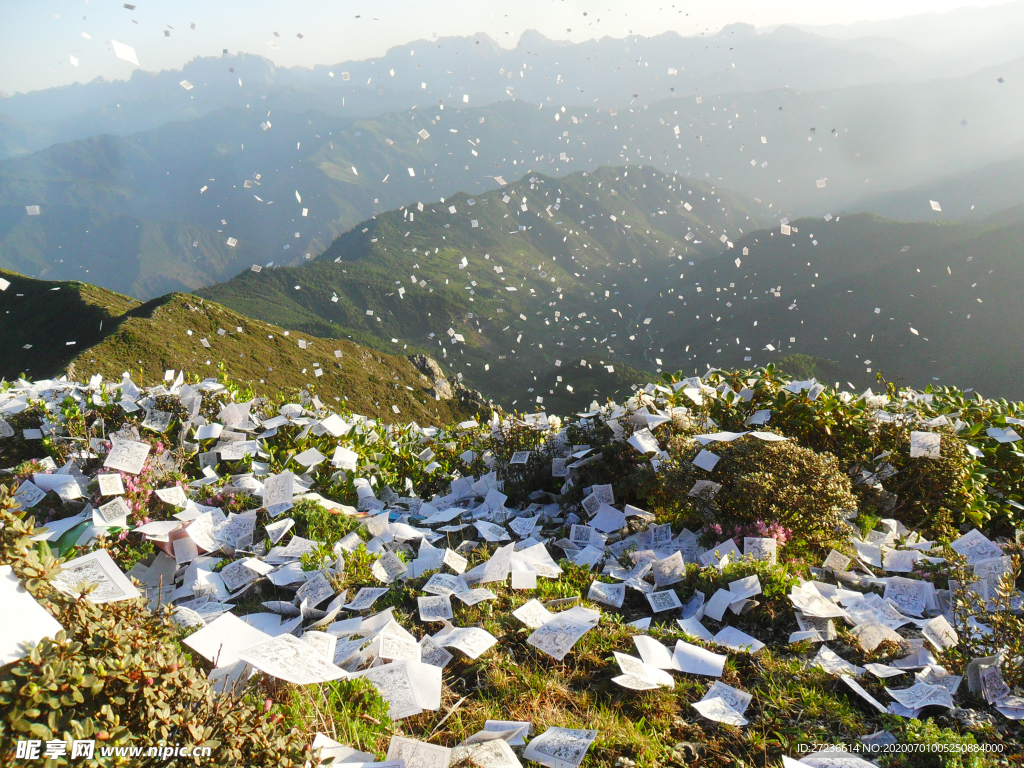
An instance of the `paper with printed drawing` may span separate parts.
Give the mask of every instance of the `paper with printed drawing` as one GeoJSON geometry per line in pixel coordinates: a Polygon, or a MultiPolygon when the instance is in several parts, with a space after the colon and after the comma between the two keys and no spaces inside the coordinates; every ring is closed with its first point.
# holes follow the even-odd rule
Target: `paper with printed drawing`
{"type": "Polygon", "coordinates": [[[468,564],[468,560],[464,557],[451,549],[446,549],[442,561],[446,565],[459,574],[464,573],[468,564]]]}
{"type": "Polygon", "coordinates": [[[265,526],[266,535],[270,539],[271,545],[277,545],[288,531],[294,526],[295,522],[292,518],[285,518],[265,526]]]}
{"type": "Polygon", "coordinates": [[[1000,668],[1000,656],[995,656],[975,658],[967,664],[966,675],[968,682],[969,690],[976,695],[983,697],[988,703],[993,704],[1011,694],[1011,690],[1003,678],[1000,668]]]}
{"type": "Polygon", "coordinates": [[[652,562],[652,570],[656,587],[662,588],[682,581],[686,574],[686,564],[681,553],[676,551],[671,556],[652,562]]]}
{"type": "Polygon", "coordinates": [[[134,475],[140,474],[151,449],[150,444],[125,440],[119,440],[114,442],[103,466],[112,469],[116,469],[134,475]]]}
{"type": "Polygon", "coordinates": [[[920,617],[928,606],[929,596],[931,592],[931,585],[923,581],[898,577],[890,577],[887,582],[883,597],[886,601],[891,601],[902,613],[920,617]]]}
{"type": "Polygon", "coordinates": [[[699,561],[702,565],[707,566],[713,564],[717,566],[721,561],[727,558],[730,563],[742,557],[742,554],[736,545],[734,540],[730,538],[726,541],[717,544],[713,547],[699,556],[699,561]]]}
{"type": "Polygon", "coordinates": [[[898,633],[886,626],[876,621],[871,620],[859,623],[850,630],[850,634],[855,637],[861,650],[867,653],[872,653],[884,641],[893,642],[899,644],[903,639],[898,633]]]}
{"type": "Polygon", "coordinates": [[[158,489],[154,492],[160,500],[173,506],[181,508],[185,507],[188,499],[183,489],[179,486],[175,485],[164,489],[158,489]]]}
{"type": "Polygon", "coordinates": [[[343,606],[346,610],[357,611],[361,611],[369,609],[377,599],[388,592],[388,588],[368,587],[362,587],[350,603],[343,606]]]}
{"type": "Polygon", "coordinates": [[[856,624],[875,622],[879,623],[893,630],[912,622],[910,618],[906,617],[890,604],[873,592],[867,592],[862,598],[852,599],[846,602],[846,610],[851,620],[856,624]]]}
{"type": "Polygon", "coordinates": [[[420,648],[414,636],[391,617],[378,634],[376,640],[379,645],[379,656],[384,659],[421,661],[420,648]]]}
{"type": "Polygon", "coordinates": [[[119,527],[123,528],[128,526],[128,520],[131,510],[122,498],[118,496],[105,504],[101,505],[93,510],[93,524],[105,527],[119,527]]]}
{"type": "Polygon", "coordinates": [[[401,719],[417,714],[426,709],[436,710],[440,706],[441,684],[441,672],[439,668],[413,661],[402,660],[372,668],[353,675],[369,680],[378,690],[389,705],[389,717],[394,720],[401,719]]]}
{"type": "Polygon", "coordinates": [[[625,584],[610,584],[594,580],[591,585],[587,597],[590,601],[599,602],[615,608],[621,608],[625,597],[625,584]]]}
{"type": "Polygon", "coordinates": [[[219,574],[229,592],[234,593],[258,579],[260,574],[248,567],[245,559],[233,561],[223,568],[222,568],[219,574]]]}
{"type": "Polygon", "coordinates": [[[467,591],[468,587],[463,579],[459,577],[441,573],[434,573],[428,581],[423,587],[423,591],[433,595],[440,595],[449,596],[458,592],[463,592],[467,591]]]}
{"type": "Polygon", "coordinates": [[[386,758],[389,761],[403,760],[406,768],[448,768],[452,750],[442,746],[435,745],[409,738],[392,735],[386,758]]]}
{"type": "Polygon", "coordinates": [[[123,495],[125,491],[120,474],[114,473],[108,474],[100,474],[96,476],[98,483],[100,495],[105,496],[123,495]]]}
{"type": "Polygon", "coordinates": [[[303,685],[348,677],[346,672],[325,659],[321,651],[289,634],[283,634],[244,649],[237,654],[239,659],[270,675],[294,684],[303,685]]]}
{"type": "Polygon", "coordinates": [[[421,657],[421,662],[427,664],[438,667],[442,669],[454,658],[454,654],[442,647],[436,642],[429,635],[425,635],[420,641],[421,657]]]}
{"type": "Polygon", "coordinates": [[[703,716],[715,721],[738,726],[748,725],[748,720],[742,716],[752,699],[752,695],[716,681],[701,700],[691,705],[703,716]]]}
{"type": "Polygon", "coordinates": [[[851,561],[850,558],[833,549],[830,552],[823,564],[823,568],[830,569],[840,572],[844,572],[848,567],[851,561]]]}
{"type": "Polygon", "coordinates": [[[476,659],[498,642],[496,638],[484,629],[478,627],[458,628],[450,625],[433,636],[433,640],[445,648],[456,648],[472,659],[476,659]]]}
{"type": "Polygon", "coordinates": [[[19,486],[14,495],[14,498],[22,509],[30,509],[33,507],[46,496],[46,492],[41,489],[29,480],[24,480],[19,486]]]}
{"type": "Polygon", "coordinates": [[[419,617],[422,622],[444,621],[448,621],[454,618],[450,597],[447,595],[429,595],[417,597],[419,617]]]}
{"type": "Polygon", "coordinates": [[[658,613],[683,607],[676,592],[672,589],[656,592],[649,592],[645,595],[654,613],[658,613]]]}
{"type": "Polygon", "coordinates": [[[925,683],[916,683],[912,687],[901,689],[886,688],[887,692],[898,702],[909,709],[918,709],[928,706],[941,706],[950,708],[954,706],[950,694],[944,687],[925,683]]]}
{"type": "Polygon", "coordinates": [[[335,650],[338,642],[338,638],[325,632],[315,631],[307,631],[302,634],[301,640],[315,649],[322,655],[324,659],[332,663],[335,661],[335,650]]]}
{"type": "Polygon", "coordinates": [[[941,615],[931,619],[922,626],[922,635],[939,651],[947,650],[956,646],[959,642],[959,638],[956,632],[945,616],[941,615]]]}
{"type": "Polygon", "coordinates": [[[525,759],[533,761],[550,768],[576,768],[583,760],[590,746],[599,734],[596,730],[569,729],[550,726],[546,731],[533,739],[526,748],[523,755],[525,759]]]}
{"type": "Polygon", "coordinates": [[[768,562],[772,564],[777,564],[777,540],[773,537],[769,538],[751,537],[744,537],[744,557],[751,557],[756,560],[768,562]]]}
{"type": "Polygon", "coordinates": [[[846,661],[833,652],[826,646],[822,645],[819,650],[815,658],[811,660],[810,664],[820,668],[834,675],[850,675],[857,677],[863,673],[863,669],[846,661]]]}
{"type": "Polygon", "coordinates": [[[462,602],[468,606],[472,606],[484,601],[497,599],[497,596],[490,590],[486,588],[475,588],[462,592],[454,593],[454,597],[458,598],[462,602]]]}
{"type": "Polygon", "coordinates": [[[291,506],[294,492],[294,475],[289,470],[276,475],[270,476],[264,479],[262,495],[263,506],[270,510],[273,515],[279,514],[291,506]]]}
{"type": "Polygon", "coordinates": [[[579,639],[594,627],[594,624],[577,622],[560,616],[555,617],[534,631],[527,639],[527,643],[561,662],[579,639]]]}
{"type": "Polygon", "coordinates": [[[77,585],[82,581],[98,585],[86,598],[91,602],[98,604],[131,599],[142,596],[139,591],[116,565],[106,550],[99,549],[88,554],[63,563],[60,572],[53,578],[53,585],[68,594],[73,595],[77,594],[77,585]]]}
{"type": "Polygon", "coordinates": [[[480,584],[485,584],[493,582],[503,582],[507,578],[511,568],[511,559],[515,549],[515,544],[513,543],[498,549],[483,566],[481,574],[480,584]]]}
{"type": "Polygon", "coordinates": [[[451,749],[451,765],[467,764],[481,768],[521,768],[521,764],[509,744],[500,738],[477,743],[460,745],[451,749]]]}
{"type": "Polygon", "coordinates": [[[315,608],[329,598],[333,597],[336,593],[324,571],[319,571],[310,576],[298,589],[295,596],[296,602],[306,602],[310,609],[315,608]]]}
{"type": "Polygon", "coordinates": [[[387,551],[371,566],[371,573],[380,581],[390,584],[407,572],[408,568],[393,552],[387,551]]]}
{"type": "MultiPolygon", "coordinates": [[[[656,687],[674,687],[674,682],[670,674],[656,667],[646,664],[640,659],[615,651],[613,654],[622,672],[624,677],[639,679],[656,687]]],[[[628,684],[623,687],[633,687],[628,684]]]]}
{"type": "Polygon", "coordinates": [[[994,598],[997,594],[1004,576],[1013,572],[1013,561],[1010,556],[1005,555],[977,561],[973,564],[974,574],[977,578],[985,583],[989,596],[994,598]]]}
{"type": "Polygon", "coordinates": [[[1002,550],[977,529],[971,529],[968,533],[950,543],[950,547],[964,557],[971,566],[980,561],[1003,556],[1002,550]]]}
{"type": "Polygon", "coordinates": [[[531,629],[537,629],[554,618],[554,615],[536,599],[532,599],[512,612],[512,615],[531,629]]]}

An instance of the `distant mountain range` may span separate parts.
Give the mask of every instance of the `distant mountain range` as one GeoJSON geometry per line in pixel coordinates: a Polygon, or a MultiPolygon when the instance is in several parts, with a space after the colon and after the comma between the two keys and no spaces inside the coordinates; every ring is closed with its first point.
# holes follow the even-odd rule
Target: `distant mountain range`
{"type": "MultiPolygon", "coordinates": [[[[1022,311],[1013,286],[1024,283],[1024,205],[973,221],[919,222],[898,222],[867,214],[805,218],[772,225],[763,205],[697,180],[643,166],[625,166],[554,177],[534,174],[491,191],[446,197],[443,202],[414,203],[377,214],[337,237],[321,254],[286,268],[241,260],[253,251],[240,243],[216,266],[235,278],[196,290],[199,296],[266,323],[316,337],[346,339],[389,355],[425,354],[437,358],[458,380],[509,407],[551,407],[566,411],[621,391],[659,369],[702,374],[707,366],[763,365],[801,354],[813,358],[814,369],[859,387],[873,384],[878,372],[918,387],[954,378],[991,396],[1018,397],[1024,390],[1005,362],[1020,351],[1015,331],[1022,311]]],[[[205,233],[211,250],[206,265],[221,257],[212,235],[205,233]]],[[[130,243],[125,245],[123,275],[131,275],[130,243]]],[[[27,364],[16,355],[7,364],[12,369],[27,364]]],[[[113,322],[98,316],[80,326],[113,322]]],[[[166,275],[175,265],[157,261],[166,275]]]]}
{"type": "Polygon", "coordinates": [[[37,151],[50,145],[102,134],[127,135],[172,122],[188,121],[227,107],[300,114],[311,109],[353,119],[442,103],[484,105],[514,97],[531,103],[590,104],[599,107],[649,105],[665,99],[769,90],[783,85],[796,90],[826,90],[878,82],[960,76],[1021,55],[1005,46],[987,46],[980,40],[953,60],[946,50],[923,50],[917,43],[871,32],[848,40],[787,27],[759,32],[747,24],[733,24],[715,33],[685,38],[672,31],[649,38],[636,35],[574,43],[549,39],[534,31],[525,32],[513,48],[504,48],[485,35],[417,41],[395,47],[379,58],[312,67],[278,67],[264,57],[245,53],[194,59],[181,69],[152,73],[136,69],[127,81],[96,81],[0,98],[0,159],[37,151]]]}
{"type": "Polygon", "coordinates": [[[943,12],[927,12],[899,18],[820,26],[812,25],[794,25],[805,32],[848,43],[867,40],[885,40],[893,44],[911,45],[914,50],[939,58],[932,66],[936,67],[933,77],[954,71],[968,71],[979,66],[990,66],[1016,57],[1020,50],[1020,42],[1024,35],[1024,2],[1016,0],[983,7],[970,5],[943,12]]]}
{"type": "Polygon", "coordinates": [[[676,184],[657,173],[631,167],[554,180],[539,177],[477,198],[459,195],[440,206],[391,211],[338,238],[323,258],[299,267],[250,270],[195,297],[174,294],[143,304],[94,286],[38,281],[4,273],[11,286],[0,295],[5,346],[0,375],[51,375],[68,367],[112,374],[141,367],[150,375],[172,367],[208,375],[220,365],[266,392],[313,383],[323,392],[358,400],[376,413],[400,394],[400,410],[440,413],[427,393],[435,382],[421,378],[405,355],[431,355],[450,371],[447,381],[482,391],[506,407],[564,413],[627,390],[660,369],[702,374],[707,367],[750,367],[773,362],[798,375],[812,375],[858,388],[873,385],[877,374],[920,388],[955,378],[989,396],[1016,397],[1024,390],[1012,364],[1023,352],[1017,329],[1024,318],[1016,293],[1024,275],[1024,206],[972,223],[905,223],[862,214],[800,221],[737,235],[723,254],[707,245],[713,230],[669,197],[648,225],[642,213],[676,184]]]}
{"type": "Polygon", "coordinates": [[[901,221],[935,221],[939,219],[966,221],[985,219],[1006,209],[1024,204],[1024,143],[1019,157],[1015,152],[1012,159],[1006,159],[963,172],[932,179],[905,190],[868,194],[850,206],[850,210],[874,213],[901,221]],[[931,200],[938,202],[942,210],[936,213],[930,205],[931,200]]]}
{"type": "Polygon", "coordinates": [[[660,101],[642,108],[504,102],[477,108],[421,108],[355,121],[324,114],[225,109],[188,122],[167,125],[128,137],[99,136],[0,163],[0,205],[10,206],[0,238],[0,265],[42,277],[79,280],[85,273],[105,286],[145,299],[172,290],[192,290],[228,277],[242,262],[293,263],[317,256],[334,238],[368,217],[411,202],[433,202],[461,191],[478,193],[533,172],[556,176],[609,164],[642,163],[725,187],[748,198],[747,207],[769,217],[883,208],[894,195],[904,201],[892,208],[905,218],[942,218],[929,207],[929,194],[940,193],[944,210],[966,213],[983,185],[989,212],[1020,202],[1020,183],[1002,184],[1000,171],[986,187],[980,170],[1024,155],[1024,58],[956,80],[859,86],[822,92],[799,92],[792,89],[660,101]],[[160,232],[137,247],[128,247],[144,229],[160,232]],[[980,179],[975,188],[954,181],[965,176],[980,179]],[[21,212],[29,205],[40,205],[38,218],[21,212]],[[54,206],[91,209],[86,213],[53,210],[54,206]],[[104,241],[94,236],[100,222],[106,222],[104,241]]]}
{"type": "MultiPolygon", "coordinates": [[[[613,372],[578,357],[541,372],[518,392],[515,376],[488,381],[492,389],[484,395],[469,389],[426,354],[392,355],[347,341],[288,330],[249,318],[208,300],[185,294],[167,294],[144,304],[88,283],[43,281],[0,270],[0,332],[6,344],[0,357],[0,382],[19,378],[76,377],[86,380],[97,374],[112,381],[127,373],[137,381],[157,381],[171,370],[189,379],[227,376],[256,395],[291,398],[303,391],[365,415],[388,422],[403,423],[412,418],[426,425],[473,418],[493,397],[520,411],[540,410],[562,415],[589,408],[592,401],[625,394],[648,381],[648,374],[620,364],[613,372]]],[[[779,361],[780,367],[794,375],[827,379],[846,374],[828,360],[793,354],[779,361]]]]}

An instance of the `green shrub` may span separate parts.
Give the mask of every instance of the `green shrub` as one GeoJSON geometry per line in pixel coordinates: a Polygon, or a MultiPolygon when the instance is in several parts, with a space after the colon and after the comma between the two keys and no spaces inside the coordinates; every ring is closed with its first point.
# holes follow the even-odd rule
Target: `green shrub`
{"type": "MultiPolygon", "coordinates": [[[[238,699],[216,696],[206,676],[180,648],[181,629],[170,617],[168,609],[151,613],[144,598],[97,605],[82,597],[70,597],[55,589],[49,581],[60,571],[60,562],[30,540],[36,532],[32,518],[19,518],[14,500],[0,489],[0,564],[10,565],[27,590],[65,628],[52,639],[44,639],[27,657],[0,668],[0,763],[12,759],[18,739],[96,740],[95,766],[127,764],[132,758],[99,756],[102,746],[210,746],[213,756],[200,759],[207,766],[302,766],[313,757],[304,734],[280,725],[281,716],[253,703],[251,695],[238,699]]],[[[47,766],[80,764],[80,759],[52,758],[47,766]]]]}
{"type": "Polygon", "coordinates": [[[713,449],[721,458],[711,475],[696,468],[689,461],[699,448],[691,438],[674,438],[667,449],[673,460],[665,469],[650,492],[659,505],[672,513],[684,524],[718,526],[728,537],[737,528],[746,529],[759,524],[767,528],[780,527],[785,530],[783,538],[801,539],[823,545],[845,535],[847,511],[858,507],[850,481],[834,456],[800,446],[795,441],[767,442],[748,437],[729,443],[716,443],[713,449]],[[712,498],[693,498],[686,496],[696,481],[710,478],[723,486],[712,498]]]}
{"type": "Polygon", "coordinates": [[[884,462],[893,467],[894,473],[882,480],[885,496],[895,503],[887,510],[879,497],[868,485],[859,486],[858,491],[865,506],[872,506],[885,517],[897,517],[909,527],[927,536],[954,538],[959,535],[955,527],[966,522],[981,526],[991,519],[994,508],[986,498],[987,479],[978,462],[966,449],[965,443],[948,431],[941,432],[941,458],[910,458],[910,428],[886,423],[877,432],[876,455],[885,455],[884,462]]]}

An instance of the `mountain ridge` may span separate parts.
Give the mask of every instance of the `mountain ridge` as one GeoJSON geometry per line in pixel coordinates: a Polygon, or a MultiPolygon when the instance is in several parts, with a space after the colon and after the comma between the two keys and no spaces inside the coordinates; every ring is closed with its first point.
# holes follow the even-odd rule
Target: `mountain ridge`
{"type": "Polygon", "coordinates": [[[149,380],[160,380],[168,369],[195,379],[228,376],[261,395],[276,395],[303,390],[344,403],[344,407],[388,422],[414,420],[438,423],[469,418],[490,406],[484,397],[453,382],[447,383],[442,368],[399,355],[386,355],[344,340],[301,335],[252,319],[192,295],[173,293],[142,303],[89,284],[43,281],[0,270],[0,276],[10,284],[0,293],[0,332],[8,346],[0,360],[0,379],[11,379],[30,372],[34,378],[103,376],[115,380],[125,372],[149,380]]]}

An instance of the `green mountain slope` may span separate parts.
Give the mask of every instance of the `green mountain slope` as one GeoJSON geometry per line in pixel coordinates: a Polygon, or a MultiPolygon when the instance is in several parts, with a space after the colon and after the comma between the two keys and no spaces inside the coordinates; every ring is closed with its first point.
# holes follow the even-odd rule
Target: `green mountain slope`
{"type": "MultiPolygon", "coordinates": [[[[247,315],[310,333],[351,336],[355,341],[397,353],[408,345],[440,357],[473,387],[492,394],[508,405],[558,362],[582,358],[599,366],[619,364],[649,370],[658,367],[655,357],[636,344],[653,297],[673,295],[682,270],[717,253],[720,238],[740,237],[752,218],[741,199],[707,185],[632,166],[577,174],[560,179],[533,176],[496,191],[472,197],[461,194],[437,204],[416,205],[379,215],[338,238],[320,259],[300,267],[245,272],[232,280],[197,292],[247,315]]],[[[589,403],[593,387],[586,384],[582,405],[589,403]]]]}
{"type": "MultiPolygon", "coordinates": [[[[1012,209],[978,223],[904,223],[863,215],[798,220],[786,236],[780,228],[741,232],[738,213],[724,232],[700,222],[701,208],[679,208],[683,200],[743,212],[742,204],[681,178],[633,167],[554,179],[537,176],[472,200],[462,195],[420,210],[415,206],[383,214],[338,238],[321,259],[298,268],[250,272],[200,293],[253,316],[312,333],[350,336],[357,341],[395,352],[407,345],[439,354],[470,384],[507,404],[533,386],[542,399],[556,387],[534,385],[557,368],[556,361],[581,358],[598,364],[702,373],[709,367],[761,364],[794,354],[815,357],[814,369],[828,380],[869,387],[880,372],[918,387],[955,378],[994,396],[1015,396],[1024,391],[1008,362],[1022,350],[1014,330],[1024,318],[1015,286],[1022,284],[1024,210],[1012,209]]],[[[794,372],[808,367],[796,358],[794,372]]]]}
{"type": "Polygon", "coordinates": [[[1024,353],[1018,330],[1024,318],[1019,288],[1024,282],[1024,209],[1013,209],[978,223],[900,223],[869,215],[842,216],[831,221],[804,219],[792,222],[790,236],[781,235],[780,228],[752,233],[736,242],[737,249],[750,249],[738,267],[730,255],[702,262],[692,271],[693,282],[683,290],[686,311],[678,324],[658,330],[658,343],[677,352],[671,359],[685,370],[704,372],[706,365],[761,364],[795,352],[826,358],[857,376],[850,381],[869,384],[879,372],[916,387],[955,379],[992,397],[1016,397],[1024,392],[1015,363],[1024,353]]]}
{"type": "Polygon", "coordinates": [[[473,417],[480,405],[467,390],[447,391],[442,382],[422,373],[407,357],[381,354],[348,341],[297,334],[243,316],[216,304],[183,294],[171,294],[143,303],[88,284],[42,281],[3,271],[0,276],[11,284],[0,295],[0,333],[6,344],[0,359],[0,378],[11,379],[25,373],[36,379],[67,373],[72,377],[88,378],[97,373],[114,380],[127,370],[137,379],[158,380],[170,369],[199,379],[225,374],[259,394],[270,395],[306,388],[326,401],[337,399],[341,406],[388,422],[413,420],[434,424],[473,417]]]}
{"type": "Polygon", "coordinates": [[[1024,150],[1023,146],[1009,153],[1010,158],[964,172],[930,180],[906,190],[868,195],[850,206],[850,210],[869,212],[904,221],[934,221],[938,217],[960,221],[985,219],[1009,207],[1014,207],[1024,203],[1024,160],[1020,156],[1024,150]],[[935,212],[930,205],[931,199],[939,202],[942,209],[941,213],[935,212]]]}
{"type": "MultiPolygon", "coordinates": [[[[595,155],[585,144],[607,133],[607,116],[585,110],[567,112],[566,123],[596,135],[565,137],[553,110],[541,111],[521,102],[506,102],[483,108],[460,110],[412,110],[355,122],[318,113],[272,115],[272,127],[262,131],[266,116],[242,109],[224,110],[190,122],[171,124],[129,137],[102,136],[54,147],[30,156],[0,163],[0,205],[10,205],[11,225],[32,225],[40,252],[51,256],[90,227],[66,211],[52,212],[54,206],[94,209],[139,220],[186,223],[210,234],[220,258],[195,259],[183,284],[191,288],[225,279],[237,271],[240,263],[293,263],[322,252],[335,238],[368,217],[414,201],[436,200],[463,191],[474,193],[500,186],[494,177],[521,178],[528,168],[544,168],[561,175],[571,169],[594,167],[595,155]],[[41,217],[25,216],[25,205],[41,205],[41,217]],[[229,236],[238,240],[236,248],[225,246],[229,236]]],[[[96,277],[103,285],[146,299],[169,289],[151,274],[162,261],[179,262],[182,255],[169,246],[164,257],[141,261],[133,271],[108,270],[96,277]]],[[[27,262],[19,242],[0,242],[0,264],[42,277],[39,265],[27,262]]],[[[90,259],[49,259],[54,278],[79,277],[90,259]]],[[[114,219],[109,240],[131,239],[141,222],[114,219]]],[[[765,222],[771,213],[767,204],[746,203],[765,222]]],[[[600,154],[620,163],[624,152],[616,146],[600,154]]],[[[85,223],[99,214],[77,214],[85,223]]]]}
{"type": "Polygon", "coordinates": [[[0,268],[0,286],[9,283],[0,294],[0,338],[4,339],[0,359],[0,378],[11,379],[23,373],[37,379],[55,375],[64,369],[82,350],[99,342],[111,332],[125,312],[140,304],[134,299],[82,282],[57,282],[32,279],[0,268]]]}

